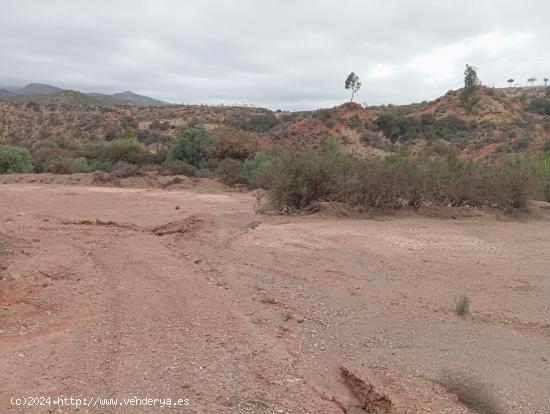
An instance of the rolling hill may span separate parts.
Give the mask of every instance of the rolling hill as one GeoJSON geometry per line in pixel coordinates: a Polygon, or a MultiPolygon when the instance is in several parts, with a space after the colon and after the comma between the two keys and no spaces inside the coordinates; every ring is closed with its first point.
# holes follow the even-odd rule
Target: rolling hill
{"type": "Polygon", "coordinates": [[[129,91],[124,91],[126,92],[117,93],[110,95],[97,93],[93,93],[87,94],[105,103],[118,104],[124,104],[134,106],[139,106],[143,107],[150,106],[156,107],[157,106],[164,106],[168,105],[168,103],[129,91]]]}
{"type": "Polygon", "coordinates": [[[113,94],[87,93],[71,90],[66,90],[52,85],[36,83],[31,83],[21,88],[8,87],[0,89],[0,99],[15,102],[35,102],[41,104],[60,103],[64,104],[93,105],[100,105],[104,104],[111,105],[150,106],[162,106],[169,105],[168,103],[129,91],[113,94]]]}
{"type": "Polygon", "coordinates": [[[401,106],[392,105],[365,107],[350,102],[333,108],[299,112],[272,111],[260,108],[187,105],[160,106],[156,101],[148,105],[149,99],[129,92],[114,95],[86,94],[75,91],[63,91],[45,95],[35,95],[33,101],[20,100],[20,95],[0,97],[0,142],[28,145],[47,138],[69,142],[80,143],[97,139],[113,139],[129,128],[134,129],[142,143],[153,148],[165,146],[180,126],[201,123],[210,131],[224,125],[255,132],[266,145],[292,145],[301,148],[318,146],[326,137],[333,137],[348,151],[383,155],[404,148],[414,151],[428,149],[441,155],[454,150],[462,155],[479,158],[498,157],[508,153],[536,151],[550,146],[550,114],[546,112],[550,105],[550,93],[548,89],[534,87],[503,89],[483,88],[479,89],[479,102],[472,113],[466,112],[460,103],[459,91],[452,91],[433,101],[401,106]],[[124,105],[112,103],[126,98],[124,105]]]}
{"type": "Polygon", "coordinates": [[[16,95],[15,93],[11,91],[6,89],[1,89],[0,87],[0,98],[3,97],[10,97],[16,95]]]}
{"type": "Polygon", "coordinates": [[[33,96],[36,95],[48,95],[64,91],[62,89],[51,85],[36,83],[30,83],[24,87],[13,92],[19,95],[33,96]]]}

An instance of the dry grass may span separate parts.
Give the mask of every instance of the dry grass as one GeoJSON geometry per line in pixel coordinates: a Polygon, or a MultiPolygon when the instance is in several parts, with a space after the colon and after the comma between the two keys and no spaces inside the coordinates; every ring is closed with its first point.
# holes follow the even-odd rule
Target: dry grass
{"type": "Polygon", "coordinates": [[[455,312],[460,316],[464,315],[469,313],[470,310],[471,300],[467,295],[463,294],[457,298],[455,306],[455,312]]]}

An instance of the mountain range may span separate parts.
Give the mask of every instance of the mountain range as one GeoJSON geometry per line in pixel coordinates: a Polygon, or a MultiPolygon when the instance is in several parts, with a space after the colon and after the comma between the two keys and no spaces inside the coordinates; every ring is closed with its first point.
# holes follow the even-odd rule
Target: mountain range
{"type": "Polygon", "coordinates": [[[142,107],[153,106],[163,106],[170,105],[169,103],[151,98],[147,96],[137,94],[131,91],[127,91],[113,94],[89,93],[84,93],[79,91],[69,90],[46,84],[36,83],[31,83],[23,87],[14,87],[10,86],[0,87],[0,99],[15,102],[35,102],[43,104],[52,103],[77,104],[88,104],[90,105],[97,104],[125,105],[142,107]]]}

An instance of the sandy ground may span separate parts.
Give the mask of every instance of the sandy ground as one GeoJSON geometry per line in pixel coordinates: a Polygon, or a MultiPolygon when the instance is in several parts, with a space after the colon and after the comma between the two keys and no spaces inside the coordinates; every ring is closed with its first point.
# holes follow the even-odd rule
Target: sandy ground
{"type": "Polygon", "coordinates": [[[484,216],[453,219],[403,215],[357,219],[319,213],[297,217],[255,215],[253,194],[225,189],[220,184],[203,180],[170,182],[154,187],[142,180],[127,187],[99,187],[85,176],[64,178],[51,176],[12,176],[0,185],[0,413],[47,413],[51,412],[134,413],[165,412],[214,413],[550,413],[550,219],[546,216],[519,220],[484,216]],[[189,399],[189,405],[176,407],[79,407],[52,405],[12,407],[13,397],[87,398],[151,398],[189,399]],[[460,318],[454,312],[455,298],[464,292],[472,298],[471,314],[460,318]]]}

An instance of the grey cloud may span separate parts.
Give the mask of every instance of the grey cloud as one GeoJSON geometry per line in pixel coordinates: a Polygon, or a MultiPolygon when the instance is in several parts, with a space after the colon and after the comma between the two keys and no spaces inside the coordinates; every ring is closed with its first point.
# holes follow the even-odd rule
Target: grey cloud
{"type": "Polygon", "coordinates": [[[475,64],[484,83],[502,86],[510,76],[522,82],[532,75],[541,78],[550,75],[550,53],[546,43],[550,37],[548,21],[550,5],[547,1],[527,0],[522,3],[491,0],[358,1],[288,0],[118,1],[52,0],[45,2],[26,0],[3,0],[0,4],[0,85],[46,82],[66,88],[111,93],[129,89],[173,102],[210,103],[251,103],[275,108],[306,109],[338,104],[348,98],[343,86],[344,77],[352,70],[359,74],[364,84],[357,100],[371,104],[416,102],[433,98],[460,84],[465,63],[475,64]]]}

